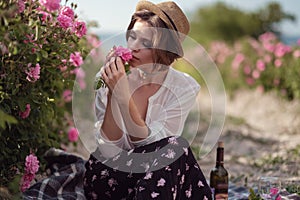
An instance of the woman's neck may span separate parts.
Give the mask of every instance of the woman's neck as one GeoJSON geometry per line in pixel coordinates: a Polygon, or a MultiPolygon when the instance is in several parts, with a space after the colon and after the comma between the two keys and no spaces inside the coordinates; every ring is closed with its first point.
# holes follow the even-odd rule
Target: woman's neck
{"type": "Polygon", "coordinates": [[[153,67],[147,66],[148,67],[142,66],[144,67],[134,68],[131,71],[131,77],[132,81],[139,85],[150,85],[155,84],[155,85],[159,84],[160,86],[164,81],[166,76],[169,70],[169,66],[164,66],[166,67],[160,66],[151,66],[153,67]]]}

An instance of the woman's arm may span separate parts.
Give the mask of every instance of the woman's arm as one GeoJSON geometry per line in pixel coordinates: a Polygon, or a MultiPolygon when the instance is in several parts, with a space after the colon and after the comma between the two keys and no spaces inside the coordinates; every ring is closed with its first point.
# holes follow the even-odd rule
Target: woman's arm
{"type": "Polygon", "coordinates": [[[148,136],[148,129],[138,110],[136,105],[131,95],[127,78],[125,70],[124,65],[119,57],[114,57],[102,68],[101,73],[102,77],[109,89],[108,102],[104,119],[102,126],[102,131],[108,139],[117,139],[122,137],[124,131],[121,130],[120,125],[122,124],[119,120],[123,120],[123,121],[128,132],[132,141],[142,140],[148,136]],[[119,108],[120,111],[123,118],[119,118],[118,116],[114,116],[114,110],[119,108]]]}

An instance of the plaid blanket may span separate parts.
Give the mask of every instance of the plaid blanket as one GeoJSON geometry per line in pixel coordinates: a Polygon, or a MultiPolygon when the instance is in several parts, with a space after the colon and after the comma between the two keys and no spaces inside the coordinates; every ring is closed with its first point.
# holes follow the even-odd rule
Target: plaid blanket
{"type": "MultiPolygon", "coordinates": [[[[248,200],[249,198],[249,190],[245,187],[239,187],[233,184],[229,184],[228,197],[229,200],[248,200]]],[[[288,192],[284,190],[280,192],[280,194],[281,200],[300,200],[300,196],[296,194],[291,194],[288,192]]],[[[254,188],[254,190],[257,194],[257,188],[254,188]]]]}
{"type": "Polygon", "coordinates": [[[82,200],[86,199],[84,194],[83,185],[83,178],[85,170],[85,161],[81,158],[77,156],[70,154],[58,149],[52,148],[45,153],[45,158],[48,164],[48,168],[51,170],[51,174],[49,177],[42,180],[36,183],[23,193],[23,199],[28,200],[35,199],[64,200],[68,199],[69,200],[82,200]]]}

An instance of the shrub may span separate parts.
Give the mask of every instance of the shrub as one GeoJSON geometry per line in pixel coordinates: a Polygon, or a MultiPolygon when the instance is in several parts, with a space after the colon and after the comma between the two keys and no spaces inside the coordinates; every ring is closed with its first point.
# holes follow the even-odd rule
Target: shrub
{"type": "Polygon", "coordinates": [[[264,92],[271,91],[275,91],[280,95],[290,100],[297,98],[298,100],[300,97],[300,49],[299,45],[290,46],[283,43],[272,33],[267,33],[261,34],[258,40],[248,37],[244,38],[235,42],[232,46],[228,45],[224,42],[220,41],[216,41],[210,44],[209,53],[219,68],[223,77],[227,91],[233,92],[234,91],[241,88],[254,88],[264,92]]]}
{"type": "MultiPolygon", "coordinates": [[[[72,131],[72,143],[76,138],[74,134],[71,103],[73,83],[76,75],[84,76],[84,72],[79,67],[93,46],[86,39],[98,39],[92,35],[85,37],[87,30],[85,22],[79,20],[74,11],[78,5],[72,3],[71,6],[60,5],[60,0],[37,1],[33,0],[9,0],[0,2],[0,118],[0,147],[1,151],[0,166],[0,184],[5,186],[15,178],[16,174],[23,173],[25,157],[33,152],[40,160],[43,153],[51,147],[59,147],[63,144],[68,144],[68,130],[72,131]]],[[[84,82],[79,85],[85,87],[84,82]]]]}

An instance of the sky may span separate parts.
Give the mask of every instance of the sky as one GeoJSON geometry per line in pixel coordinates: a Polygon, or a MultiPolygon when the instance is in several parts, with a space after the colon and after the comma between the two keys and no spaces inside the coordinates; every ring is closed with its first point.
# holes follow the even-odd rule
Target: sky
{"type": "MultiPolygon", "coordinates": [[[[79,18],[85,21],[89,21],[93,20],[97,22],[99,26],[95,29],[92,29],[92,31],[100,34],[112,33],[117,33],[125,31],[127,27],[132,14],[134,12],[136,4],[139,0],[69,0],[68,5],[72,2],[77,3],[77,7],[76,12],[79,16],[79,18]]],[[[254,11],[267,5],[271,0],[253,0],[249,1],[235,0],[172,0],[177,3],[188,16],[192,13],[197,9],[204,6],[209,5],[218,1],[227,3],[227,5],[235,7],[244,11],[254,11]]],[[[279,2],[285,12],[295,15],[298,21],[294,22],[286,21],[280,26],[281,30],[284,35],[293,36],[300,36],[300,0],[274,0],[273,1],[279,2]]],[[[151,2],[156,3],[162,2],[162,0],[150,0],[151,2]]]]}

